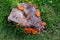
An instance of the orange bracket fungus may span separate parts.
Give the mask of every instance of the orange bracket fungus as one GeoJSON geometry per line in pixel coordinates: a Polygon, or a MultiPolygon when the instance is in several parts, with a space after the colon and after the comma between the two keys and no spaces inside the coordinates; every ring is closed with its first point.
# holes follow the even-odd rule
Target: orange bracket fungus
{"type": "Polygon", "coordinates": [[[27,32],[25,33],[31,33],[35,34],[39,32],[40,33],[43,29],[46,24],[46,22],[42,22],[42,20],[40,14],[40,10],[38,9],[36,4],[30,3],[32,2],[27,3],[21,2],[23,3],[18,3],[17,7],[16,8],[12,8],[10,15],[8,17],[8,21],[12,21],[17,23],[17,25],[22,25],[22,29],[24,26],[24,30],[27,32]]]}

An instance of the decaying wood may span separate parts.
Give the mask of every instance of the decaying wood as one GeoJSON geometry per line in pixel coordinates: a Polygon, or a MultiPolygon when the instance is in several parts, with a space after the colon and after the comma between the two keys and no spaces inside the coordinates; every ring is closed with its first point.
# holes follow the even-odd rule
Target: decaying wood
{"type": "Polygon", "coordinates": [[[18,3],[18,8],[13,8],[9,16],[8,17],[8,21],[12,21],[17,23],[21,25],[23,26],[21,27],[36,27],[34,28],[38,29],[39,33],[42,29],[43,31],[44,25],[43,27],[42,22],[40,17],[40,13],[38,9],[37,10],[36,6],[33,5],[35,4],[27,3],[18,3]]]}

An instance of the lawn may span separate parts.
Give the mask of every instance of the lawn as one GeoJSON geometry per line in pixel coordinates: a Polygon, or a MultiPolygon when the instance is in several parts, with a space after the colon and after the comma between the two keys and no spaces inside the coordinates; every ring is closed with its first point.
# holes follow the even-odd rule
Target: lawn
{"type": "MultiPolygon", "coordinates": [[[[34,34],[24,34],[18,31],[18,29],[16,25],[16,23],[12,23],[14,22],[10,23],[7,21],[7,17],[8,17],[10,12],[13,7],[16,7],[18,2],[29,2],[29,0],[0,0],[0,40],[60,40],[60,0],[30,0],[31,2],[37,4],[39,11],[40,9],[42,21],[45,21],[47,23],[46,28],[46,30],[42,30],[44,31],[39,35],[39,34],[32,35],[34,34]],[[16,31],[17,31],[17,32],[16,33],[16,31]]],[[[21,30],[20,29],[20,31],[21,31],[21,30]]]]}

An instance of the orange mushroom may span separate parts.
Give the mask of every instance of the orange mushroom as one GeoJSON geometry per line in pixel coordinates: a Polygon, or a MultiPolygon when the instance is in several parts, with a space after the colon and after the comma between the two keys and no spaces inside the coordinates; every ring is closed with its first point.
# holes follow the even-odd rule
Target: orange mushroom
{"type": "Polygon", "coordinates": [[[29,27],[28,29],[28,33],[31,33],[32,28],[29,27]]]}
{"type": "Polygon", "coordinates": [[[28,27],[29,28],[25,28],[23,29],[27,32],[24,33],[31,33],[36,34],[37,33],[37,29],[28,27]]]}
{"type": "Polygon", "coordinates": [[[20,10],[24,10],[24,6],[23,5],[19,5],[18,3],[18,9],[20,10]]]}
{"type": "Polygon", "coordinates": [[[46,26],[46,22],[42,22],[42,25],[45,26],[46,26]]]}
{"type": "Polygon", "coordinates": [[[24,29],[26,32],[24,33],[27,33],[28,30],[29,29],[25,27],[24,29]]]}
{"type": "Polygon", "coordinates": [[[38,32],[37,29],[33,28],[35,29],[32,29],[32,33],[35,34],[38,32]]]}
{"type": "Polygon", "coordinates": [[[32,32],[34,34],[38,33],[37,32],[37,30],[29,27],[30,28],[25,28],[23,29],[27,31],[24,33],[31,33],[32,32]]]}
{"type": "Polygon", "coordinates": [[[28,31],[28,29],[29,28],[25,27],[24,30],[28,31]]]}
{"type": "Polygon", "coordinates": [[[40,16],[40,12],[37,8],[36,12],[36,16],[39,17],[40,16]]]}
{"type": "Polygon", "coordinates": [[[24,29],[26,32],[24,33],[31,33],[31,28],[24,28],[24,29]]]}
{"type": "Polygon", "coordinates": [[[31,33],[36,34],[37,34],[37,31],[34,31],[31,33]]]}

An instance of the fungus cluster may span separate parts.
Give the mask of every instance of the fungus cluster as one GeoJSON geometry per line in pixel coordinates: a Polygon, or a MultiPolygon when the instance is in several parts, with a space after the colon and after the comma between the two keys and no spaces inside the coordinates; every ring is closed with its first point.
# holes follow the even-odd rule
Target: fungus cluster
{"type": "Polygon", "coordinates": [[[17,8],[12,8],[12,10],[9,16],[8,17],[8,21],[12,21],[17,23],[17,25],[22,25],[22,28],[23,26],[25,31],[26,29],[26,33],[31,33],[36,34],[38,31],[40,34],[41,29],[42,31],[43,29],[46,24],[45,22],[42,22],[39,9],[38,9],[36,4],[32,4],[31,2],[27,3],[22,2],[24,3],[19,3],[17,4],[17,8]]]}

